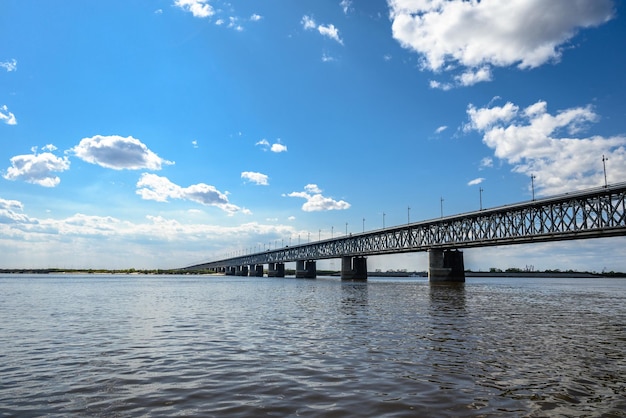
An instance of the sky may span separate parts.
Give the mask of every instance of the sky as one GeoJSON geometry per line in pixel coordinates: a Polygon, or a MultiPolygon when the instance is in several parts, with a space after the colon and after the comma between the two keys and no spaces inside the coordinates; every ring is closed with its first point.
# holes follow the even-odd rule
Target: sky
{"type": "MultiPolygon", "coordinates": [[[[0,268],[176,268],[236,255],[403,224],[512,203],[604,185],[604,171],[610,185],[626,181],[626,3],[612,0],[371,0],[233,1],[211,0],[55,1],[5,0],[0,3],[0,199],[0,268]]],[[[468,269],[517,268],[626,271],[626,238],[605,239],[465,250],[465,264],[468,269]]],[[[426,270],[426,253],[370,257],[367,268],[426,270]]],[[[318,266],[340,268],[336,260],[318,266]]]]}

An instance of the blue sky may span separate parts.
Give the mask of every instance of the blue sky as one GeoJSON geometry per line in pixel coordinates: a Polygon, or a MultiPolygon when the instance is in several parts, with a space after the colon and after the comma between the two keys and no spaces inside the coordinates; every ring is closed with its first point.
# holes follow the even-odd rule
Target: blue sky
{"type": "MultiPolygon", "coordinates": [[[[530,200],[532,174],[537,197],[603,185],[603,154],[609,183],[626,181],[626,5],[612,0],[552,0],[476,1],[442,0],[225,2],[216,0],[56,1],[4,0],[0,6],[0,254],[0,267],[174,268],[250,250],[381,228],[440,216],[442,197],[444,215],[479,209],[479,188],[484,208],[530,200]]],[[[626,271],[626,239],[615,239],[467,250],[466,268],[521,267],[626,271]]],[[[425,254],[370,258],[369,268],[427,269],[425,254]]]]}

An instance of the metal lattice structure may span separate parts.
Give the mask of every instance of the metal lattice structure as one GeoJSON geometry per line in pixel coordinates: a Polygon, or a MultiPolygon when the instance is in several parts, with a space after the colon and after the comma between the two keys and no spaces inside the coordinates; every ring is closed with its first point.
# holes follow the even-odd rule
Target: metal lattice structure
{"type": "Polygon", "coordinates": [[[290,262],[300,260],[316,260],[338,258],[345,256],[362,256],[425,251],[433,249],[453,249],[607,237],[626,236],[626,182],[617,185],[573,193],[511,205],[451,216],[326,240],[209,262],[189,267],[185,269],[205,269],[234,266],[290,262]]]}

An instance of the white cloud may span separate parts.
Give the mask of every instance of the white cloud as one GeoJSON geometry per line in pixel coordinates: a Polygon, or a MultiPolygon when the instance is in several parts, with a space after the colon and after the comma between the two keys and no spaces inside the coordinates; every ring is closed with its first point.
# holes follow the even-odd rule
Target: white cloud
{"type": "Polygon", "coordinates": [[[318,32],[322,35],[334,40],[341,44],[343,44],[343,40],[341,39],[339,35],[339,30],[332,24],[328,24],[330,25],[319,25],[318,28],[318,32]]]}
{"type": "Polygon", "coordinates": [[[349,14],[347,13],[351,10],[352,0],[341,0],[340,5],[344,13],[345,14],[349,14]]]}
{"type": "Polygon", "coordinates": [[[239,22],[239,18],[231,16],[230,18],[229,16],[229,23],[227,26],[227,27],[235,30],[240,32],[244,30],[244,28],[237,22],[239,22]]]}
{"type": "MultiPolygon", "coordinates": [[[[505,2],[489,0],[479,1],[451,0],[388,0],[392,21],[392,36],[405,48],[413,50],[421,56],[423,68],[433,71],[466,69],[462,75],[456,78],[458,85],[470,85],[480,81],[491,80],[491,67],[504,67],[516,65],[520,68],[534,68],[559,59],[565,44],[581,29],[600,25],[611,19],[614,13],[612,0],[510,0],[505,2]]],[[[445,83],[435,86],[430,87],[439,88],[452,85],[445,83]]]]}
{"type": "Polygon", "coordinates": [[[481,184],[485,179],[483,178],[477,178],[468,182],[467,185],[470,186],[481,184]]]}
{"type": "Polygon", "coordinates": [[[331,198],[325,197],[321,194],[322,190],[315,184],[309,184],[304,187],[305,191],[303,192],[293,192],[285,195],[289,197],[297,197],[305,199],[306,201],[302,206],[302,210],[306,212],[338,210],[344,210],[350,208],[350,204],[342,200],[337,201],[331,198]]]}
{"type": "Polygon", "coordinates": [[[446,130],[448,127],[444,125],[445,126],[442,126],[438,127],[435,131],[436,134],[439,134],[446,130]]]}
{"type": "Polygon", "coordinates": [[[326,54],[327,53],[323,53],[321,58],[322,62],[331,62],[335,61],[335,58],[326,54]]]}
{"type": "Polygon", "coordinates": [[[315,194],[319,194],[323,192],[322,191],[317,185],[318,184],[307,184],[304,188],[306,192],[315,194]]]}
{"type": "Polygon", "coordinates": [[[311,30],[316,29],[321,35],[329,38],[343,45],[343,41],[339,35],[339,31],[333,24],[323,25],[317,25],[314,19],[306,15],[302,18],[301,22],[305,30],[311,30]]]}
{"type": "Polygon", "coordinates": [[[46,187],[56,187],[60,182],[60,178],[52,173],[67,171],[70,167],[70,162],[67,157],[58,157],[49,152],[38,154],[32,154],[15,156],[10,159],[12,166],[8,168],[3,177],[8,180],[21,180],[46,187]]]}
{"type": "Polygon", "coordinates": [[[17,63],[16,59],[11,59],[13,60],[2,62],[0,62],[0,68],[4,68],[7,72],[11,72],[16,70],[17,68],[17,63]]]}
{"type": "Polygon", "coordinates": [[[194,17],[203,18],[210,17],[215,13],[211,5],[209,5],[207,0],[175,0],[174,5],[188,12],[191,12],[194,17]]]}
{"type": "MultiPolygon", "coordinates": [[[[540,101],[522,109],[510,102],[504,105],[477,109],[470,104],[467,111],[470,122],[465,126],[465,130],[474,130],[483,134],[483,142],[494,151],[494,155],[512,165],[514,172],[535,176],[535,186],[540,194],[549,195],[577,189],[604,185],[602,155],[608,156],[607,171],[608,182],[618,182],[626,178],[626,135],[607,137],[595,135],[581,136],[590,123],[597,121],[598,117],[590,106],[567,109],[560,111],[554,115],[547,112],[547,102],[540,101]]],[[[483,159],[482,165],[487,166],[492,163],[490,159],[483,159]]]]}
{"type": "Polygon", "coordinates": [[[16,119],[13,113],[9,112],[7,107],[7,105],[0,106],[0,121],[2,121],[6,124],[11,125],[16,125],[17,123],[16,119]]]}
{"type": "Polygon", "coordinates": [[[258,185],[269,185],[268,178],[268,176],[264,174],[257,172],[251,172],[247,171],[241,173],[241,178],[249,181],[258,185]]]}
{"type": "Polygon", "coordinates": [[[264,151],[270,150],[271,151],[276,153],[287,152],[287,147],[284,145],[280,143],[280,139],[275,143],[271,144],[265,139],[263,139],[259,141],[254,145],[262,147],[264,151]]]}
{"type": "Polygon", "coordinates": [[[483,168],[488,168],[493,166],[493,159],[490,157],[484,157],[480,162],[480,167],[483,168]]]}
{"type": "Polygon", "coordinates": [[[302,19],[301,22],[305,30],[306,29],[315,29],[316,25],[314,19],[309,16],[305,15],[302,19]]]}
{"type": "Polygon", "coordinates": [[[250,18],[250,21],[256,22],[261,20],[262,18],[262,16],[255,13],[256,14],[252,14],[250,18]]]}
{"type": "Polygon", "coordinates": [[[491,81],[492,77],[491,68],[487,66],[482,67],[477,69],[469,69],[460,75],[454,78],[460,86],[470,86],[482,82],[491,81]]]}
{"type": "Polygon", "coordinates": [[[270,149],[271,151],[276,153],[287,152],[287,147],[284,145],[280,143],[273,143],[270,149]]]}
{"type": "Polygon", "coordinates": [[[156,14],[162,14],[163,12],[163,10],[162,9],[158,9],[153,12],[156,14]]]}
{"type": "Polygon", "coordinates": [[[139,140],[132,137],[123,137],[115,135],[107,136],[98,135],[88,138],[83,138],[78,145],[70,150],[78,157],[87,162],[116,170],[129,169],[133,170],[142,169],[160,170],[163,164],[169,165],[174,163],[160,158],[139,140]]]}
{"type": "MultiPolygon", "coordinates": [[[[147,215],[143,221],[130,221],[110,216],[100,216],[78,213],[58,219],[48,218],[37,218],[27,215],[21,202],[0,198],[0,265],[14,268],[29,267],[38,268],[75,266],[81,268],[176,268],[195,263],[208,257],[217,258],[222,256],[226,249],[241,249],[259,243],[272,241],[288,236],[296,236],[298,232],[290,225],[273,224],[245,223],[234,226],[212,225],[205,222],[187,222],[162,216],[147,215]],[[35,260],[32,256],[33,252],[42,255],[35,260]]],[[[197,219],[199,214],[188,214],[187,219],[197,219]]]]}
{"type": "Polygon", "coordinates": [[[191,141],[193,148],[198,148],[198,141],[196,140],[192,140],[192,143],[191,141]]]}
{"type": "Polygon", "coordinates": [[[170,199],[188,200],[208,206],[214,206],[219,208],[231,215],[242,210],[237,206],[229,203],[227,193],[223,193],[219,191],[213,186],[202,183],[197,184],[186,187],[182,187],[171,182],[168,178],[148,173],[143,173],[138,181],[136,193],[141,196],[144,200],[152,200],[162,202],[166,202],[170,199]]]}

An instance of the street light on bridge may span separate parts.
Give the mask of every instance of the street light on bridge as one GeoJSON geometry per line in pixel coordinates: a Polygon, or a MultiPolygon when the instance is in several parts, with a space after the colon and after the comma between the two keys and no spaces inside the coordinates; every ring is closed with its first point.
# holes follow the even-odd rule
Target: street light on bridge
{"type": "Polygon", "coordinates": [[[605,186],[603,187],[607,188],[608,186],[607,177],[606,166],[606,162],[608,159],[603,154],[602,158],[604,173],[605,186]]]}
{"type": "Polygon", "coordinates": [[[530,175],[531,181],[532,199],[534,202],[535,198],[534,183],[534,179],[537,177],[533,174],[530,175]]]}

